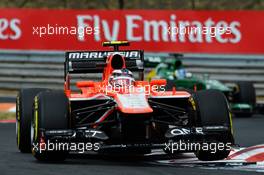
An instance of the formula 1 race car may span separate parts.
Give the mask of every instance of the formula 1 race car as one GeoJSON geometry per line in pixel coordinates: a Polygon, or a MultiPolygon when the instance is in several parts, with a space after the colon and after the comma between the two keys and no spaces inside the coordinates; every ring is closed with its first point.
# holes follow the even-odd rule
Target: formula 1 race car
{"type": "Polygon", "coordinates": [[[175,86],[179,89],[184,89],[190,91],[213,89],[218,90],[224,93],[229,102],[232,113],[236,116],[241,117],[250,117],[257,111],[256,96],[255,89],[252,82],[235,82],[233,87],[230,87],[219,81],[211,79],[207,76],[199,77],[194,75],[190,72],[187,72],[182,62],[183,56],[182,54],[175,54],[170,57],[155,57],[155,59],[152,57],[148,57],[145,61],[147,67],[155,68],[146,76],[148,80],[163,78],[167,80],[167,89],[170,90],[175,86]]]}
{"type": "Polygon", "coordinates": [[[79,51],[66,53],[65,70],[65,87],[64,91],[45,89],[22,89],[17,98],[16,128],[17,142],[18,149],[22,152],[32,152],[35,158],[42,161],[57,160],[64,160],[69,152],[82,152],[80,148],[85,151],[93,151],[104,154],[130,153],[135,154],[148,154],[153,149],[163,149],[165,153],[173,155],[182,152],[194,152],[199,160],[219,160],[227,157],[231,147],[234,143],[231,118],[226,98],[221,92],[214,90],[205,90],[191,94],[186,91],[179,91],[175,89],[171,91],[165,91],[166,79],[153,80],[150,82],[144,81],[144,53],[140,50],[119,50],[119,46],[128,46],[128,42],[114,41],[116,42],[104,42],[103,46],[115,47],[113,51],[79,51]],[[101,81],[79,81],[75,82],[78,92],[72,89],[70,80],[74,74],[88,74],[103,73],[101,81]],[[138,79],[137,81],[131,71],[137,72],[138,79]],[[186,144],[182,150],[180,144],[186,144]]]}

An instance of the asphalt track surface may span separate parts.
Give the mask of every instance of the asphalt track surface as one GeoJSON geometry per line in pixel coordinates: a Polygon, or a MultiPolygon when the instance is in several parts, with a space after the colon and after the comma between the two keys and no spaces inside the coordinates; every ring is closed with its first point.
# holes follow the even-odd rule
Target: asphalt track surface
{"type": "MultiPolygon", "coordinates": [[[[0,174],[3,175],[9,174],[38,175],[75,175],[79,174],[88,175],[112,175],[127,174],[136,175],[140,174],[149,175],[159,175],[163,174],[170,175],[182,175],[196,175],[211,174],[218,175],[226,174],[224,175],[254,174],[259,174],[259,173],[236,170],[210,169],[199,168],[195,167],[171,166],[167,166],[149,163],[154,159],[158,159],[155,156],[146,158],[142,157],[141,158],[129,157],[108,157],[96,155],[72,155],[63,163],[41,163],[35,160],[31,154],[23,154],[18,151],[16,147],[15,134],[15,124],[0,124],[0,136],[1,140],[0,145],[0,174]]],[[[234,118],[235,137],[238,144],[244,147],[264,143],[264,135],[263,133],[264,115],[257,115],[252,118],[234,118]]]]}

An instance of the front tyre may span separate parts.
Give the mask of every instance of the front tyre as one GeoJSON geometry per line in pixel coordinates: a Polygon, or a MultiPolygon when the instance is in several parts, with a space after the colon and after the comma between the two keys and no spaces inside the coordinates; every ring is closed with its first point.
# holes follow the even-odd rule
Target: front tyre
{"type": "Polygon", "coordinates": [[[196,157],[200,160],[207,161],[220,160],[224,159],[229,155],[231,146],[234,142],[232,131],[232,127],[231,116],[229,110],[227,101],[224,95],[220,91],[216,90],[206,90],[202,91],[199,91],[193,94],[192,99],[195,111],[196,117],[195,121],[196,125],[200,127],[221,126],[228,128],[226,131],[222,131],[218,133],[218,136],[214,135],[210,136],[210,135],[204,136],[207,138],[203,142],[206,144],[218,144],[225,145],[224,150],[223,148],[214,150],[206,149],[208,150],[201,149],[196,152],[196,157]],[[225,146],[228,145],[228,147],[225,146]]]}
{"type": "Polygon", "coordinates": [[[18,94],[17,96],[16,103],[16,134],[17,146],[21,153],[30,153],[31,151],[30,129],[30,127],[32,118],[33,104],[34,97],[39,93],[43,91],[47,91],[49,89],[35,88],[31,88],[27,89],[21,89],[18,94]]]}
{"type": "Polygon", "coordinates": [[[68,152],[67,150],[47,150],[47,143],[49,142],[45,137],[44,131],[46,130],[69,129],[69,103],[68,99],[63,91],[50,91],[48,92],[43,92],[37,95],[34,100],[34,119],[32,120],[31,131],[32,153],[37,160],[42,161],[62,161],[66,159],[68,152]],[[41,147],[42,151],[39,151],[41,147]]]}

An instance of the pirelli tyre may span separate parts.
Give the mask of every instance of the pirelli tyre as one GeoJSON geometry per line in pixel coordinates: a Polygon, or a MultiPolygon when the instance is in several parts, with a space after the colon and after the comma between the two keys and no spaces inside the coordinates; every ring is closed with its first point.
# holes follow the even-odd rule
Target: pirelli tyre
{"type": "Polygon", "coordinates": [[[16,103],[16,136],[17,146],[19,150],[23,153],[27,153],[31,152],[31,147],[30,132],[30,128],[32,116],[33,108],[33,102],[35,95],[42,91],[46,91],[49,89],[35,88],[31,88],[27,89],[21,89],[18,94],[17,96],[16,103]]]}
{"type": "Polygon", "coordinates": [[[251,117],[253,115],[255,107],[256,107],[256,92],[252,82],[237,82],[236,86],[236,90],[237,92],[235,96],[235,101],[238,103],[247,104],[251,105],[253,110],[241,113],[235,113],[235,116],[240,117],[251,117]]]}
{"type": "Polygon", "coordinates": [[[40,161],[63,161],[67,156],[69,150],[65,150],[58,148],[51,149],[53,150],[48,149],[49,140],[45,137],[43,132],[46,130],[69,129],[69,103],[68,99],[63,91],[47,91],[38,94],[34,100],[34,110],[33,119],[31,123],[31,135],[32,149],[32,153],[35,158],[40,161]]]}
{"type": "MultiPolygon", "coordinates": [[[[219,133],[219,137],[215,135],[210,136],[210,135],[205,136],[205,140],[203,140],[203,144],[209,145],[209,149],[201,149],[196,151],[196,155],[199,160],[205,161],[220,160],[225,159],[229,155],[231,146],[234,142],[232,130],[232,122],[226,97],[220,91],[216,90],[205,90],[196,92],[192,96],[191,101],[193,105],[195,112],[194,114],[196,115],[195,120],[196,126],[200,127],[221,126],[225,127],[227,131],[222,131],[219,133]],[[217,147],[213,150],[211,149],[211,145],[215,145],[217,147]]],[[[216,132],[218,131],[213,131],[216,132]]]]}
{"type": "Polygon", "coordinates": [[[254,106],[256,106],[256,94],[255,89],[253,85],[253,83],[249,82],[238,82],[237,84],[239,93],[238,94],[238,98],[239,102],[248,103],[254,106]]]}

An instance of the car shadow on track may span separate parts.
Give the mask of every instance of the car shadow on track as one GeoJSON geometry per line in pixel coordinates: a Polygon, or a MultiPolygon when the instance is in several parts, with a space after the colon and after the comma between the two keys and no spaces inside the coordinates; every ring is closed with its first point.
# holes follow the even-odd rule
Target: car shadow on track
{"type": "MultiPolygon", "coordinates": [[[[117,166],[115,165],[122,166],[158,166],[158,164],[153,164],[153,162],[164,160],[180,159],[189,158],[191,157],[190,154],[186,155],[186,154],[179,153],[179,154],[173,156],[164,154],[146,155],[123,155],[103,154],[92,153],[90,154],[77,154],[73,153],[75,154],[70,154],[66,160],[62,162],[41,162],[37,161],[38,163],[51,164],[61,164],[82,165],[94,165],[113,166],[117,166]]],[[[160,166],[165,166],[161,164],[160,166]]]]}

